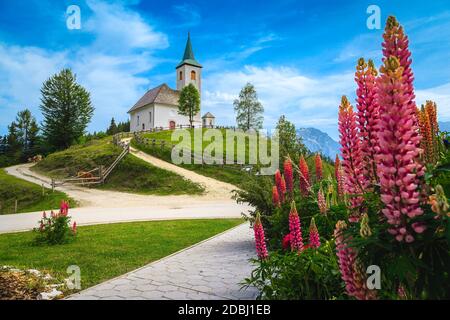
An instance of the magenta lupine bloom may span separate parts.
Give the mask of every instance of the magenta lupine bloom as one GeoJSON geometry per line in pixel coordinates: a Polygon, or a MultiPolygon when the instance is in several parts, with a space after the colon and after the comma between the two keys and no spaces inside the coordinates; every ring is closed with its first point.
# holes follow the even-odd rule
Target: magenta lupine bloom
{"type": "Polygon", "coordinates": [[[72,226],[72,231],[75,236],[77,232],[77,224],[75,221],[72,226]]]}
{"type": "Polygon", "coordinates": [[[289,215],[289,226],[290,234],[291,246],[291,250],[299,252],[303,251],[304,247],[303,239],[302,234],[300,218],[297,212],[295,203],[296,202],[292,201],[290,214],[289,215]]]}
{"type": "Polygon", "coordinates": [[[67,216],[69,208],[69,206],[68,202],[63,200],[61,203],[60,208],[60,213],[58,213],[62,216],[67,216]]]}
{"type": "Polygon", "coordinates": [[[286,185],[287,192],[292,196],[293,192],[293,173],[292,162],[290,159],[286,159],[284,163],[284,174],[286,185]]]}
{"type": "Polygon", "coordinates": [[[264,230],[261,222],[260,215],[261,214],[257,213],[256,218],[254,225],[254,229],[255,243],[257,254],[259,259],[263,260],[267,259],[268,255],[267,247],[266,247],[264,230]]]}
{"type": "Polygon", "coordinates": [[[339,110],[339,125],[340,139],[342,158],[342,165],[345,176],[345,193],[350,195],[350,200],[352,211],[349,221],[353,222],[357,222],[361,213],[363,198],[360,196],[354,196],[365,192],[364,188],[366,184],[366,178],[364,177],[362,168],[363,164],[361,154],[361,146],[356,124],[356,117],[353,111],[353,109],[346,96],[343,96],[339,110]]]}
{"type": "Polygon", "coordinates": [[[377,72],[372,60],[366,63],[362,57],[358,62],[355,78],[357,85],[357,116],[356,120],[358,129],[358,134],[361,141],[361,151],[363,176],[367,177],[364,182],[375,184],[377,182],[377,178],[375,158],[376,150],[378,150],[378,136],[377,136],[379,117],[379,108],[376,99],[376,82],[377,72]]]}
{"type": "Polygon", "coordinates": [[[275,174],[275,182],[280,200],[282,202],[284,202],[285,195],[286,189],[286,185],[284,179],[281,174],[279,170],[277,170],[275,174]]]}
{"type": "Polygon", "coordinates": [[[347,226],[344,221],[338,221],[334,233],[339,267],[341,275],[346,287],[346,291],[349,296],[353,296],[359,300],[368,300],[377,298],[375,290],[368,290],[366,286],[366,279],[357,260],[357,254],[355,250],[347,245],[343,232],[347,226]]]}
{"type": "Polygon", "coordinates": [[[399,241],[413,242],[414,238],[410,233],[411,228],[406,228],[411,219],[423,214],[419,203],[420,199],[419,187],[420,183],[420,177],[424,175],[424,168],[419,161],[420,151],[420,138],[414,115],[407,105],[411,98],[407,92],[408,88],[403,77],[403,70],[397,58],[392,57],[384,61],[384,65],[381,69],[381,75],[378,81],[378,92],[377,97],[380,108],[380,129],[378,134],[379,146],[379,151],[376,157],[378,175],[380,179],[380,187],[381,199],[384,204],[382,212],[393,227],[389,231],[399,241]]]}
{"type": "Polygon", "coordinates": [[[314,248],[319,248],[321,244],[320,241],[320,236],[317,228],[315,223],[314,216],[311,220],[311,221],[309,229],[309,245],[314,248]]]}
{"type": "Polygon", "coordinates": [[[412,62],[411,55],[409,48],[409,41],[407,36],[404,32],[403,28],[399,23],[394,16],[389,16],[386,24],[385,31],[383,35],[384,42],[382,44],[383,50],[383,63],[392,56],[395,56],[403,69],[402,75],[405,93],[405,104],[407,104],[410,109],[416,110],[416,105],[414,101],[415,97],[413,84],[414,78],[413,72],[411,66],[412,62]]]}
{"type": "Polygon", "coordinates": [[[281,205],[280,198],[278,192],[278,190],[276,186],[273,186],[272,195],[273,205],[276,207],[280,207],[281,205]]]}
{"type": "Polygon", "coordinates": [[[320,188],[318,192],[317,200],[320,213],[322,214],[326,214],[328,209],[327,206],[324,194],[322,188],[320,188]]]}

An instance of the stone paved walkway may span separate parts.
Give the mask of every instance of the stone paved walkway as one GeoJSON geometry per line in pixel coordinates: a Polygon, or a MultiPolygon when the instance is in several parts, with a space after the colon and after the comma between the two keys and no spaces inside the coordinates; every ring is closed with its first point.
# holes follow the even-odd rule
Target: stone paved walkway
{"type": "Polygon", "coordinates": [[[256,299],[257,292],[255,288],[241,289],[240,282],[251,274],[252,267],[248,260],[255,255],[252,231],[246,223],[218,236],[187,249],[117,278],[108,281],[69,297],[69,299],[87,300],[136,299],[158,300],[162,299],[177,300],[203,300],[216,299],[220,300],[233,299],[256,299]]]}

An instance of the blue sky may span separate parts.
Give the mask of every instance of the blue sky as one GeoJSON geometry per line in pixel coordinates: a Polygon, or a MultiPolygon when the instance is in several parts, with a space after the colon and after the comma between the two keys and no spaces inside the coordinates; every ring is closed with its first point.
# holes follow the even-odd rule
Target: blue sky
{"type": "Polygon", "coordinates": [[[96,0],[13,0],[0,2],[0,134],[6,133],[6,127],[14,118],[17,111],[27,107],[41,120],[39,109],[40,89],[43,81],[63,67],[70,67],[76,72],[79,81],[91,92],[96,111],[89,131],[105,129],[112,117],[124,121],[127,117],[127,111],[148,89],[165,82],[174,88],[175,68],[183,53],[187,32],[191,32],[196,59],[203,64],[202,114],[209,111],[216,115],[218,124],[234,124],[233,101],[246,81],[254,83],[265,109],[265,127],[272,127],[280,115],[284,114],[299,127],[316,127],[337,138],[337,108],[342,94],[349,95],[353,101],[355,88],[353,77],[355,62],[361,56],[374,59],[379,66],[381,58],[382,30],[369,30],[366,25],[368,5],[376,4],[381,8],[382,29],[388,15],[394,14],[404,26],[411,42],[418,104],[432,98],[438,102],[441,120],[450,121],[450,5],[447,0],[419,1],[342,1],[307,0],[273,1],[184,1],[122,0],[118,1],[96,0]],[[82,30],[67,30],[65,11],[69,5],[77,5],[81,8],[82,30]]]}

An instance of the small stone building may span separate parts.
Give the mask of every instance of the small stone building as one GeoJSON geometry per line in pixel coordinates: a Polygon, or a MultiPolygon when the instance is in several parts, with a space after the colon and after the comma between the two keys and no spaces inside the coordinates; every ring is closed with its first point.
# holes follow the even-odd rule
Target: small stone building
{"type": "Polygon", "coordinates": [[[213,115],[209,112],[207,112],[202,118],[202,125],[203,127],[212,128],[215,126],[215,116],[213,115]]]}

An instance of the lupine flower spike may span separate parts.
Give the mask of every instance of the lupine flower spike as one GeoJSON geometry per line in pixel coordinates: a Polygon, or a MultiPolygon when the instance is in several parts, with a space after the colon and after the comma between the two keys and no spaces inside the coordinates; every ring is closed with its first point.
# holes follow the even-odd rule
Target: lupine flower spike
{"type": "Polygon", "coordinates": [[[375,98],[376,92],[376,82],[377,72],[372,60],[369,60],[367,64],[362,57],[358,62],[355,75],[355,79],[358,87],[356,92],[357,98],[357,124],[359,137],[361,141],[361,155],[363,163],[362,167],[363,173],[368,178],[369,182],[373,184],[377,182],[375,156],[378,145],[378,139],[377,135],[379,116],[379,109],[375,98]]]}
{"type": "Polygon", "coordinates": [[[291,250],[294,251],[299,252],[303,251],[304,247],[303,239],[302,234],[300,218],[297,212],[296,206],[294,201],[292,201],[291,206],[291,210],[289,216],[289,228],[290,232],[291,250]]]}
{"type": "Polygon", "coordinates": [[[257,213],[256,218],[254,224],[254,229],[255,243],[257,254],[259,259],[264,260],[268,259],[268,253],[265,241],[265,236],[263,227],[261,222],[261,218],[259,213],[257,213]]]}
{"type": "Polygon", "coordinates": [[[291,159],[286,159],[284,163],[284,174],[286,185],[287,192],[292,198],[293,194],[293,172],[292,163],[291,159]]]}
{"type": "Polygon", "coordinates": [[[318,192],[318,195],[317,200],[320,213],[324,215],[327,213],[328,207],[327,209],[327,204],[325,198],[322,188],[320,188],[318,192]]]}
{"type": "Polygon", "coordinates": [[[308,196],[309,194],[310,189],[311,185],[310,182],[309,169],[305,159],[304,159],[303,155],[302,155],[299,162],[299,176],[300,190],[302,195],[304,196],[308,196]]]}
{"type": "Polygon", "coordinates": [[[424,167],[420,164],[419,159],[421,150],[418,146],[420,142],[415,116],[408,107],[407,103],[409,99],[407,86],[404,84],[403,69],[395,56],[386,60],[381,70],[378,86],[378,103],[380,107],[380,119],[379,144],[380,150],[377,156],[377,168],[380,179],[380,187],[381,199],[384,204],[383,213],[392,227],[389,231],[399,241],[413,242],[414,238],[407,227],[411,219],[420,216],[423,212],[420,206],[420,194],[419,190],[420,180],[424,173],[424,167]]]}
{"type": "Polygon", "coordinates": [[[273,205],[276,207],[280,207],[281,205],[280,198],[278,192],[278,190],[276,186],[273,186],[272,195],[273,205]]]}
{"type": "Polygon", "coordinates": [[[320,241],[320,236],[318,230],[316,226],[314,216],[311,220],[310,226],[309,229],[309,241],[310,247],[315,248],[319,248],[321,244],[320,241]]]}
{"type": "Polygon", "coordinates": [[[349,296],[353,296],[359,300],[368,300],[376,298],[376,291],[367,289],[365,275],[360,264],[357,259],[357,254],[355,250],[347,245],[347,240],[344,235],[344,231],[348,227],[344,221],[338,221],[334,232],[336,245],[336,249],[341,276],[346,286],[346,291],[349,296]]]}
{"type": "Polygon", "coordinates": [[[345,193],[351,196],[350,202],[352,211],[348,221],[357,222],[361,213],[363,198],[356,195],[363,193],[367,184],[367,180],[362,169],[363,164],[361,154],[361,147],[360,140],[357,134],[356,117],[353,111],[353,109],[346,96],[343,95],[339,109],[339,127],[342,157],[342,165],[345,176],[345,193]]]}
{"type": "Polygon", "coordinates": [[[280,201],[283,202],[284,202],[284,198],[286,190],[286,185],[284,179],[281,174],[279,170],[277,170],[275,174],[275,181],[279,197],[280,201]]]}
{"type": "Polygon", "coordinates": [[[315,167],[316,179],[317,181],[321,181],[323,177],[322,159],[321,158],[320,154],[316,154],[315,157],[315,167]]]}
{"type": "Polygon", "coordinates": [[[75,221],[72,226],[72,232],[75,236],[77,232],[77,225],[75,221]]]}

